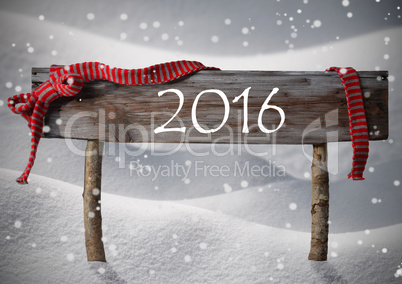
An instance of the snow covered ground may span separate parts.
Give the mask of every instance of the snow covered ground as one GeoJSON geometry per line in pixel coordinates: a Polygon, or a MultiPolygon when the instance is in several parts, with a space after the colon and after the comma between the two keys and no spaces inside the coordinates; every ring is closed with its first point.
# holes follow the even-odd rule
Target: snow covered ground
{"type": "MultiPolygon", "coordinates": [[[[102,204],[105,245],[108,263],[86,263],[83,228],[81,187],[35,175],[30,185],[22,187],[10,182],[18,172],[0,169],[0,178],[3,197],[0,204],[3,213],[0,218],[3,228],[0,239],[2,259],[0,263],[3,283],[196,283],[398,283],[402,250],[400,243],[402,224],[349,233],[330,234],[329,260],[324,263],[306,261],[309,248],[310,234],[289,229],[271,227],[228,215],[173,202],[145,200],[119,196],[105,193],[102,197],[102,204]]],[[[289,216],[289,208],[271,208],[268,204],[266,211],[274,210],[277,215],[289,216]]],[[[277,185],[284,191],[291,190],[293,182],[285,182],[277,185]]],[[[231,193],[226,198],[235,198],[231,193]]],[[[297,221],[289,218],[289,222],[297,221]]]]}
{"type": "MultiPolygon", "coordinates": [[[[35,16],[0,10],[0,33],[0,149],[0,181],[2,194],[0,200],[0,283],[385,283],[402,283],[402,185],[402,133],[400,123],[402,119],[402,53],[402,28],[394,26],[353,37],[336,39],[325,44],[304,44],[305,48],[281,52],[226,56],[204,53],[192,53],[187,50],[141,45],[122,40],[112,39],[76,25],[68,25],[35,16]],[[199,60],[205,64],[228,70],[323,70],[331,65],[352,66],[359,70],[389,70],[390,140],[370,142],[370,153],[364,182],[353,182],[345,178],[351,167],[352,151],[350,143],[330,144],[330,228],[329,259],[326,263],[308,262],[311,199],[310,162],[304,155],[301,146],[254,146],[253,150],[270,152],[265,157],[256,157],[241,147],[242,155],[196,157],[184,148],[168,156],[154,156],[150,148],[137,157],[126,155],[123,147],[134,151],[140,145],[106,144],[106,148],[116,147],[116,155],[104,155],[102,207],[107,264],[86,262],[82,212],[83,157],[73,154],[62,139],[42,139],[37,158],[28,186],[20,186],[15,183],[28,158],[29,143],[28,130],[23,119],[12,114],[5,105],[6,99],[13,94],[30,91],[30,69],[34,66],[48,66],[54,63],[72,63],[84,61],[100,61],[117,67],[136,68],[178,59],[199,60]],[[191,169],[188,175],[152,178],[136,175],[129,167],[131,162],[152,167],[169,166],[172,162],[192,169],[197,161],[209,165],[227,165],[233,170],[237,164],[264,165],[271,162],[286,169],[286,176],[258,177],[236,175],[216,178],[209,175],[198,175],[191,169]],[[124,166],[119,169],[119,160],[124,158],[124,166]]],[[[222,42],[227,25],[223,21],[226,17],[222,14],[222,29],[214,30],[222,42]]],[[[157,151],[164,152],[177,145],[156,145],[157,151]]],[[[196,151],[208,151],[208,145],[193,145],[196,151]]],[[[84,150],[85,142],[75,141],[77,147],[84,150]]],[[[91,22],[87,18],[90,11],[84,11],[84,22],[91,22]]],[[[321,17],[322,29],[325,34],[325,17],[321,17]]],[[[305,145],[305,151],[311,154],[311,146],[305,145]]],[[[399,12],[392,7],[391,16],[399,12]]],[[[101,21],[99,11],[94,19],[101,21]]],[[[147,32],[153,29],[150,22],[147,32]]],[[[232,17],[232,27],[237,19],[232,17]]]]}

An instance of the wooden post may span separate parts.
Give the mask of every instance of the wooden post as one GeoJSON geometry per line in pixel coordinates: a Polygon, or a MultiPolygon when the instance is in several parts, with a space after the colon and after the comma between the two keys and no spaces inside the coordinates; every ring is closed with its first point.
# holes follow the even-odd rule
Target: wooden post
{"type": "Polygon", "coordinates": [[[328,232],[329,226],[328,222],[329,212],[329,182],[327,166],[327,143],[322,144],[317,144],[313,145],[312,177],[312,207],[311,212],[312,216],[311,239],[311,246],[308,260],[323,261],[327,260],[328,244],[328,232]]]}
{"type": "Polygon", "coordinates": [[[101,188],[102,166],[102,162],[103,142],[87,140],[85,166],[85,176],[83,197],[84,209],[85,242],[87,254],[87,261],[99,261],[106,262],[106,260],[102,238],[102,233],[101,200],[101,188]]]}

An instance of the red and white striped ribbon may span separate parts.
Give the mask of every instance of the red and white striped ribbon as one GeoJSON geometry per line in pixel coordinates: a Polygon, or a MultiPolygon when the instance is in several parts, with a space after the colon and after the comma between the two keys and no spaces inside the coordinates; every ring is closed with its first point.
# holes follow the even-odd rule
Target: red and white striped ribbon
{"type": "Polygon", "coordinates": [[[362,94],[358,75],[355,69],[348,67],[347,68],[331,67],[325,71],[336,71],[339,75],[343,84],[346,95],[350,129],[353,152],[353,160],[351,172],[349,173],[348,178],[352,178],[354,180],[364,180],[363,174],[369,153],[369,139],[368,130],[362,94]]]}
{"type": "Polygon", "coordinates": [[[112,68],[104,64],[97,62],[87,62],[68,65],[51,65],[49,79],[43,83],[31,93],[16,95],[8,99],[8,106],[14,113],[22,115],[28,122],[28,126],[31,130],[31,150],[29,160],[24,172],[16,181],[21,184],[27,184],[28,177],[33,167],[39,142],[42,136],[44,124],[44,117],[52,101],[63,96],[71,97],[80,92],[84,82],[96,80],[107,80],[115,83],[129,85],[146,85],[162,83],[174,80],[194,72],[206,69],[215,70],[220,70],[214,67],[206,67],[201,62],[184,60],[154,65],[146,68],[138,69],[130,69],[112,68]]]}

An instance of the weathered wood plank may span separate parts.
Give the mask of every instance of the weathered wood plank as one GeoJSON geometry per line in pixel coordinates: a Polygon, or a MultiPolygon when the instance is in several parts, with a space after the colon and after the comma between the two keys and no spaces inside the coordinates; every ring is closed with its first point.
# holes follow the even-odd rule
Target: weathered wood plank
{"type": "MultiPolygon", "coordinates": [[[[109,142],[163,142],[176,143],[181,142],[200,143],[299,144],[303,143],[315,144],[339,141],[350,141],[349,126],[345,94],[340,78],[335,72],[269,71],[208,71],[204,70],[173,82],[149,86],[126,86],[103,81],[88,82],[77,96],[70,98],[61,98],[52,102],[44,123],[50,127],[50,132],[45,133],[44,137],[55,138],[91,139],[109,142]],[[191,115],[194,100],[199,93],[209,89],[218,89],[225,93],[230,104],[230,112],[227,122],[219,131],[209,134],[199,133],[193,126],[191,115]],[[258,116],[262,105],[274,87],[279,87],[279,92],[273,96],[269,104],[282,108],[286,116],[284,125],[277,131],[271,134],[262,133],[257,124],[258,116]],[[180,90],[184,95],[184,105],[174,120],[165,127],[169,128],[186,126],[185,134],[178,132],[168,132],[155,134],[153,130],[168,121],[176,111],[179,105],[179,97],[173,93],[167,93],[158,98],[158,92],[172,88],[180,90]],[[248,119],[250,132],[246,134],[242,133],[243,121],[243,98],[233,104],[233,99],[249,87],[251,87],[248,100],[248,119]]],[[[388,139],[388,71],[363,71],[358,72],[362,90],[371,140],[388,139]]],[[[211,129],[221,124],[224,116],[224,103],[217,94],[208,93],[200,97],[197,109],[198,123],[206,129],[211,129]]],[[[281,120],[278,111],[270,109],[263,113],[263,125],[268,129],[275,129],[281,120]]],[[[32,68],[32,83],[34,88],[47,79],[49,68],[32,68]]]]}

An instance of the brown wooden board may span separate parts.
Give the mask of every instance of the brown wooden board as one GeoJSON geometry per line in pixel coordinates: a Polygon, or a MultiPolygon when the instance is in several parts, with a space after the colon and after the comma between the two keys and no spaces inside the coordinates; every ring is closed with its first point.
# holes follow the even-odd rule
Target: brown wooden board
{"type": "MultiPolygon", "coordinates": [[[[204,70],[172,82],[148,86],[127,86],[104,81],[87,82],[79,94],[69,98],[63,97],[52,102],[45,118],[45,125],[50,126],[50,131],[43,135],[47,138],[67,138],[93,140],[109,142],[201,143],[298,144],[313,144],[340,141],[350,141],[349,124],[345,92],[339,76],[336,72],[292,71],[218,71],[204,70]],[[229,119],[219,131],[207,134],[201,133],[194,128],[191,113],[194,101],[199,93],[211,89],[217,89],[224,92],[230,104],[229,119]],[[269,105],[280,107],[285,113],[285,124],[278,130],[270,134],[263,133],[257,125],[258,115],[265,100],[275,87],[280,89],[270,100],[269,105]],[[175,132],[154,133],[155,128],[167,122],[179,108],[179,97],[174,93],[166,93],[159,98],[158,92],[169,89],[179,89],[184,95],[183,107],[175,118],[166,127],[186,127],[185,133],[175,132]],[[243,98],[234,104],[232,100],[249,87],[248,110],[249,134],[242,133],[243,121],[243,98]]],[[[382,140],[388,138],[388,71],[362,71],[358,73],[360,79],[370,136],[370,140],[382,140]]],[[[206,93],[200,97],[197,107],[197,121],[205,129],[214,128],[221,124],[224,117],[224,103],[221,97],[214,93],[206,93]]],[[[276,129],[281,119],[277,110],[270,109],[263,112],[262,119],[265,129],[276,129]]],[[[49,68],[32,68],[32,87],[35,88],[48,79],[49,68]]]]}

